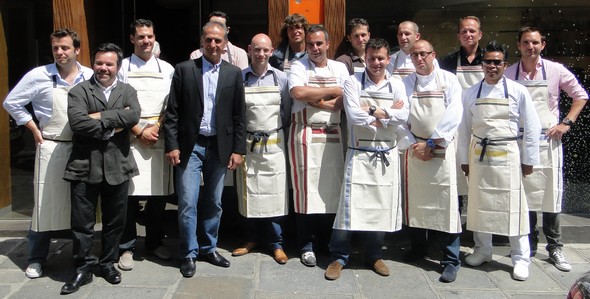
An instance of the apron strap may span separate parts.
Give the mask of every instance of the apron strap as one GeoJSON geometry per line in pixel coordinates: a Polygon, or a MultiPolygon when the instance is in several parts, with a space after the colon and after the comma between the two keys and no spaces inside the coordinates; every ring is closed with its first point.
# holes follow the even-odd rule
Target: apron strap
{"type": "Polygon", "coordinates": [[[367,149],[350,147],[348,148],[350,149],[367,152],[371,152],[373,153],[369,159],[369,162],[376,158],[381,158],[382,163],[387,167],[391,166],[390,165],[390,163],[388,160],[386,155],[389,154],[389,153],[391,149],[384,150],[376,149],[367,149]]]}
{"type": "MultiPolygon", "coordinates": [[[[361,81],[362,87],[361,85],[361,90],[365,90],[366,84],[365,86],[366,76],[366,70],[365,70],[362,75],[361,81]]],[[[392,89],[391,81],[388,80],[389,93],[393,93],[393,87],[392,89]]]]}
{"type": "MultiPolygon", "coordinates": [[[[161,73],[162,73],[161,67],[159,63],[158,58],[154,57],[156,60],[156,61],[158,68],[158,72],[161,73]]],[[[130,65],[131,67],[131,60],[133,56],[133,55],[129,57],[128,72],[131,72],[130,65]]]]}
{"type": "MultiPolygon", "coordinates": [[[[545,80],[546,82],[547,78],[546,72],[542,58],[541,61],[541,65],[543,80],[545,80]]],[[[517,65],[516,71],[515,80],[519,80],[520,64],[521,66],[522,61],[520,61],[517,65]]]]}
{"type": "Polygon", "coordinates": [[[479,144],[483,147],[480,154],[479,161],[482,162],[486,152],[487,146],[488,145],[496,145],[496,143],[494,142],[509,141],[515,141],[519,139],[519,137],[510,137],[502,138],[490,139],[486,137],[487,138],[482,138],[475,135],[472,135],[475,137],[481,140],[479,144]]]}
{"type": "MultiPolygon", "coordinates": [[[[509,98],[507,88],[507,84],[505,76],[503,79],[504,79],[503,83],[504,89],[504,95],[507,100],[509,98]]],[[[480,98],[481,94],[481,90],[482,90],[483,83],[485,79],[483,79],[480,83],[477,94],[476,99],[480,98]]]]}

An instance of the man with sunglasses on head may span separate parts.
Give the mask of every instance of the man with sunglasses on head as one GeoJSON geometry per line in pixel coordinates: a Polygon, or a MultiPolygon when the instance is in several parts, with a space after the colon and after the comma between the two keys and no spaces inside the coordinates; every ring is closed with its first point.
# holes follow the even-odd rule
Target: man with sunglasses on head
{"type": "Polygon", "coordinates": [[[539,139],[541,131],[541,125],[529,93],[525,87],[505,77],[504,72],[506,68],[506,50],[494,41],[485,48],[483,59],[485,79],[463,93],[463,119],[459,128],[458,153],[462,169],[469,178],[469,201],[467,219],[467,229],[473,231],[475,244],[473,253],[465,258],[466,264],[475,267],[492,260],[492,234],[509,236],[513,269],[513,279],[523,281],[529,277],[530,249],[528,240],[529,222],[527,203],[521,179],[533,173],[533,165],[539,164],[539,139]],[[523,143],[522,147],[517,143],[520,138],[523,143]],[[523,128],[523,132],[519,132],[519,126],[523,128]]]}
{"type": "Polygon", "coordinates": [[[462,91],[456,76],[435,66],[436,53],[429,41],[419,40],[411,48],[410,55],[416,71],[403,79],[410,106],[408,125],[409,131],[407,137],[411,147],[406,150],[403,159],[404,168],[403,173],[405,182],[404,207],[406,225],[410,227],[412,247],[409,255],[421,259],[427,254],[428,243],[424,236],[428,235],[428,240],[437,240],[443,255],[441,265],[444,269],[439,280],[443,282],[454,282],[461,263],[459,258],[461,225],[457,197],[456,153],[454,139],[461,120],[458,116],[462,113],[461,95],[462,91]]]}
{"type": "Polygon", "coordinates": [[[562,251],[560,219],[559,215],[561,208],[563,189],[563,176],[561,167],[563,157],[561,143],[563,135],[568,132],[575,122],[588,100],[588,94],[580,84],[574,75],[561,64],[541,58],[541,52],[545,48],[546,42],[545,37],[538,28],[526,26],[519,30],[517,45],[521,53],[521,58],[519,62],[506,69],[506,77],[513,79],[526,86],[530,93],[543,127],[543,134],[540,141],[541,159],[540,164],[534,166],[533,174],[523,180],[525,190],[530,211],[530,230],[529,241],[531,249],[531,256],[536,255],[539,231],[537,224],[537,211],[542,211],[542,227],[548,243],[546,248],[549,253],[549,257],[557,269],[567,272],[571,270],[571,266],[567,261],[562,251]],[[573,100],[572,106],[564,118],[559,123],[559,100],[561,91],[566,92],[573,100]]]}

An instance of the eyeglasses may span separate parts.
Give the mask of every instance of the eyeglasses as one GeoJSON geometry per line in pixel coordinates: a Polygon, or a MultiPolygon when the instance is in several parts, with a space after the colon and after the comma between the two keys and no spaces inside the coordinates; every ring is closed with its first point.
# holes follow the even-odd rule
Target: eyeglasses
{"type": "Polygon", "coordinates": [[[433,51],[427,52],[424,51],[420,52],[412,53],[410,54],[411,58],[416,59],[419,57],[423,59],[427,57],[429,55],[433,53],[433,51]]]}
{"type": "Polygon", "coordinates": [[[503,60],[489,59],[485,59],[481,61],[486,65],[490,65],[492,64],[496,66],[499,66],[505,63],[503,60]]]}

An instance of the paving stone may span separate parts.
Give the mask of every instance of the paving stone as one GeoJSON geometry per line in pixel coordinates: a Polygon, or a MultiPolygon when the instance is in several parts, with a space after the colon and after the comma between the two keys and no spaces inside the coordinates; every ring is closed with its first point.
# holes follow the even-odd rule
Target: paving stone
{"type": "Polygon", "coordinates": [[[481,298],[490,299],[496,299],[507,298],[502,292],[495,290],[463,290],[460,289],[456,290],[446,290],[438,291],[440,298],[445,298],[468,299],[483,299],[481,298]]]}
{"type": "Polygon", "coordinates": [[[237,277],[233,277],[229,279],[220,279],[219,277],[209,276],[201,276],[195,275],[194,277],[187,279],[181,279],[175,292],[174,297],[178,295],[184,297],[185,295],[191,298],[249,298],[249,293],[254,287],[252,279],[237,277]]]}

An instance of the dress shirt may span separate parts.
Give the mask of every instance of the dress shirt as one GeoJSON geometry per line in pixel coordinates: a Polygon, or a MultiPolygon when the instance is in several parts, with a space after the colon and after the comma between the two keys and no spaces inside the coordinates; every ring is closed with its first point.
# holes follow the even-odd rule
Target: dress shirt
{"type": "MultiPolygon", "coordinates": [[[[588,100],[588,94],[580,84],[574,75],[561,64],[540,58],[536,65],[536,72],[534,78],[529,78],[526,72],[523,71],[522,65],[520,65],[519,70],[518,80],[528,81],[531,80],[544,80],[542,67],[544,66],[548,85],[549,96],[548,103],[550,111],[557,117],[559,117],[559,99],[561,90],[565,91],[571,98],[576,99],[588,100]]],[[[521,62],[520,61],[507,68],[505,72],[505,77],[515,80],[516,78],[516,69],[521,62]]]]}
{"type": "Polygon", "coordinates": [[[390,119],[379,119],[385,128],[389,125],[402,125],[406,123],[408,116],[408,103],[404,86],[401,81],[387,74],[385,80],[382,80],[379,84],[375,84],[369,77],[366,71],[349,77],[344,83],[344,98],[343,105],[346,112],[347,120],[349,126],[355,125],[364,126],[368,126],[378,118],[370,115],[365,111],[361,109],[360,99],[361,91],[363,87],[362,80],[363,74],[365,74],[364,90],[368,92],[393,93],[396,100],[402,100],[404,104],[402,109],[394,109],[390,107],[379,107],[385,110],[390,119]]]}
{"type": "Polygon", "coordinates": [[[213,136],[217,134],[215,122],[216,106],[216,96],[217,84],[219,76],[219,72],[221,61],[215,65],[211,64],[207,59],[203,58],[203,70],[202,68],[203,76],[203,86],[204,108],[199,131],[200,134],[206,136],[213,136]]]}
{"type": "Polygon", "coordinates": [[[524,133],[522,137],[525,146],[521,147],[521,163],[528,165],[538,165],[540,160],[539,151],[539,142],[542,127],[533,103],[528,91],[524,86],[504,77],[497,84],[491,85],[484,82],[476,84],[464,92],[462,100],[464,109],[462,121],[459,127],[458,148],[458,159],[461,164],[468,164],[469,149],[472,132],[472,119],[475,108],[475,103],[480,84],[483,84],[481,92],[480,98],[493,98],[498,99],[505,98],[504,93],[504,80],[506,80],[509,99],[509,114],[510,128],[513,132],[513,136],[520,135],[519,130],[519,124],[522,119],[524,126],[524,133]]]}
{"type": "MultiPolygon", "coordinates": [[[[24,125],[33,118],[30,112],[24,107],[31,102],[36,117],[39,121],[39,125],[42,127],[48,123],[52,115],[53,95],[53,77],[55,74],[57,86],[71,86],[68,82],[62,79],[55,63],[50,64],[34,68],[25,75],[10,92],[4,101],[3,106],[16,121],[18,125],[24,125]]],[[[77,63],[79,72],[75,79],[72,86],[89,79],[94,75],[92,70],[77,63]]]]}
{"type": "MultiPolygon", "coordinates": [[[[100,83],[97,84],[103,93],[105,97],[107,102],[108,102],[110,95],[113,89],[116,87],[118,80],[114,80],[114,81],[110,86],[106,87],[104,86],[100,83]]],[[[98,82],[99,82],[96,78],[94,79],[98,82]]]]}
{"type": "MultiPolygon", "coordinates": [[[[329,59],[326,67],[316,67],[314,63],[310,60],[308,56],[306,56],[301,59],[293,62],[288,76],[289,88],[290,91],[293,87],[302,86],[306,86],[308,83],[309,76],[335,77],[338,86],[343,86],[344,82],[350,76],[346,67],[343,63],[332,60],[329,59]]],[[[292,112],[294,113],[302,110],[306,107],[306,103],[293,98],[293,103],[292,112]]]]}
{"type": "MultiPolygon", "coordinates": [[[[408,101],[411,105],[415,87],[420,91],[433,91],[443,89],[445,105],[446,109],[441,119],[435,128],[430,138],[433,139],[443,138],[445,140],[437,145],[446,147],[452,142],[456,133],[461,120],[459,116],[462,115],[463,108],[461,100],[462,92],[462,88],[456,76],[449,72],[441,69],[435,69],[431,74],[424,76],[415,73],[408,76],[403,80],[405,87],[408,101]]],[[[408,131],[409,144],[417,142],[414,136],[408,131]]]]}

